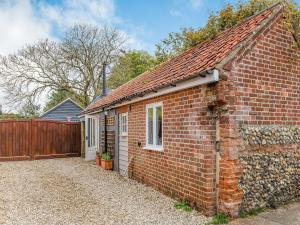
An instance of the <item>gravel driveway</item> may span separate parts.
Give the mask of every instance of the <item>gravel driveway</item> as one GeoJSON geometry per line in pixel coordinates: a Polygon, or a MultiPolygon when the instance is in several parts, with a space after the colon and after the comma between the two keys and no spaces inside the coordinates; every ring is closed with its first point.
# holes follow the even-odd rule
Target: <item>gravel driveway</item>
{"type": "Polygon", "coordinates": [[[109,171],[105,171],[96,166],[92,163],[86,162],[79,158],[69,158],[67,159],[59,159],[0,163],[0,224],[26,225],[55,224],[80,224],[119,225],[134,224],[141,225],[145,224],[166,225],[176,224],[181,225],[196,225],[205,224],[209,219],[197,212],[186,212],[173,208],[174,201],[149,187],[127,179],[114,172],[109,171]]]}

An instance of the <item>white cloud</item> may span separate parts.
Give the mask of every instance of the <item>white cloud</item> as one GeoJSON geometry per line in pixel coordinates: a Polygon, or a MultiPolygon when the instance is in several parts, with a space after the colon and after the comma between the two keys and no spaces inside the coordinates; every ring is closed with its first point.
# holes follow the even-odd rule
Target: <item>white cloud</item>
{"type": "Polygon", "coordinates": [[[0,28],[1,32],[0,39],[0,54],[6,54],[11,53],[15,51],[20,48],[27,43],[30,43],[37,40],[42,38],[49,37],[50,26],[42,20],[39,20],[34,14],[33,8],[31,4],[30,0],[19,0],[13,1],[5,0],[0,2],[0,28]]]}
{"type": "MultiPolygon", "coordinates": [[[[113,0],[63,0],[56,4],[51,4],[45,1],[19,0],[0,0],[0,27],[1,31],[0,40],[0,54],[6,55],[15,52],[26,44],[36,41],[43,38],[57,39],[69,27],[75,24],[90,24],[99,26],[108,25],[117,25],[126,27],[130,27],[130,24],[126,23],[116,15],[115,5],[113,0]]],[[[128,45],[131,46],[136,43],[135,49],[145,46],[145,43],[139,39],[140,35],[135,34],[134,29],[128,29],[121,31],[124,32],[128,38],[129,42],[128,45]]]]}
{"type": "MultiPolygon", "coordinates": [[[[5,55],[13,53],[24,46],[25,44],[29,44],[44,38],[59,39],[60,35],[69,27],[78,23],[95,25],[99,26],[108,25],[116,26],[125,28],[121,31],[128,38],[127,47],[137,49],[148,49],[149,47],[146,43],[142,41],[143,37],[143,28],[137,27],[128,21],[124,21],[116,15],[115,3],[114,0],[62,0],[52,4],[44,0],[35,1],[31,0],[0,0],[0,28],[1,32],[0,39],[0,54],[5,55]]],[[[0,104],[4,104],[4,94],[0,91],[0,104]]]]}
{"type": "Polygon", "coordinates": [[[196,9],[200,9],[203,5],[203,0],[190,0],[190,2],[193,8],[196,9]]]}
{"type": "MultiPolygon", "coordinates": [[[[50,24],[49,24],[42,20],[40,20],[35,16],[33,7],[30,0],[18,0],[12,1],[6,0],[2,0],[0,3],[0,28],[1,32],[0,39],[0,54],[5,55],[12,53],[23,47],[26,44],[31,43],[40,39],[50,37],[50,24]]],[[[5,93],[0,90],[0,104],[4,104],[3,110],[9,110],[5,105],[5,93]]]]}
{"type": "Polygon", "coordinates": [[[64,0],[58,5],[52,5],[43,1],[39,6],[44,19],[48,21],[48,22],[61,28],[69,27],[75,24],[81,23],[97,25],[108,24],[114,24],[119,22],[120,20],[115,13],[115,6],[113,0],[88,0],[90,1],[82,0],[64,0]]]}

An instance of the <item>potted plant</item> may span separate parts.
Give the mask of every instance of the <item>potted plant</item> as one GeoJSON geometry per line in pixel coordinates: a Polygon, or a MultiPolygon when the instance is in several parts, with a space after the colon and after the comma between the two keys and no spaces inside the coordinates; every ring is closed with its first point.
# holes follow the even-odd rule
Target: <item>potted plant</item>
{"type": "Polygon", "coordinates": [[[96,165],[101,166],[101,156],[100,152],[97,151],[96,154],[96,165]]]}
{"type": "Polygon", "coordinates": [[[101,167],[106,170],[112,170],[113,165],[113,161],[111,156],[109,152],[104,152],[103,154],[102,152],[101,159],[101,167]]]}

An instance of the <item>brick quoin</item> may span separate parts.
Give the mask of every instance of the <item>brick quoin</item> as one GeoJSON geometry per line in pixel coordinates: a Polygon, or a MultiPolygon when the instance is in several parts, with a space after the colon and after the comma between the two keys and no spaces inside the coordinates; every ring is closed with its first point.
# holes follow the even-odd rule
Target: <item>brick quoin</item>
{"type": "MultiPolygon", "coordinates": [[[[300,55],[293,35],[287,31],[282,15],[283,14],[279,14],[266,29],[255,38],[231,64],[229,71],[223,70],[222,73],[226,78],[218,83],[218,94],[219,98],[226,102],[228,111],[221,119],[221,143],[222,157],[220,163],[220,211],[227,213],[233,216],[237,216],[243,199],[243,191],[238,188],[238,181],[242,173],[243,169],[239,162],[238,157],[239,153],[243,151],[244,147],[240,136],[237,130],[240,125],[300,125],[300,64],[299,59],[300,55]]],[[[261,146],[258,151],[267,152],[278,151],[278,149],[282,149],[286,151],[293,150],[294,146],[290,148],[282,146],[267,147],[261,146]]]]}

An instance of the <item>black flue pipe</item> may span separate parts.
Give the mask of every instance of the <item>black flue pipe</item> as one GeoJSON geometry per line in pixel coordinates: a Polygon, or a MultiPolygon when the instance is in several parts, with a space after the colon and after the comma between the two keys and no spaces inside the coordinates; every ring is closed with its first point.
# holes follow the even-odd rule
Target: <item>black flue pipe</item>
{"type": "Polygon", "coordinates": [[[102,96],[106,96],[107,92],[106,94],[106,63],[103,63],[102,79],[102,96]]]}
{"type": "MultiPolygon", "coordinates": [[[[107,152],[108,151],[107,146],[107,114],[106,116],[107,112],[108,111],[104,111],[104,152],[107,152]]],[[[102,81],[103,82],[102,85],[102,97],[106,96],[107,92],[106,94],[106,63],[103,63],[103,72],[102,70],[103,74],[102,81]]]]}

